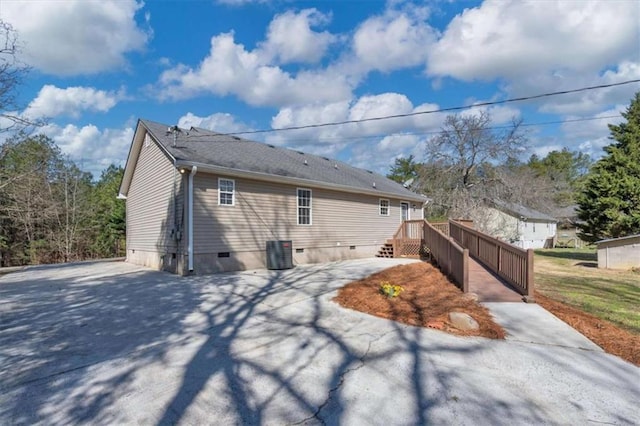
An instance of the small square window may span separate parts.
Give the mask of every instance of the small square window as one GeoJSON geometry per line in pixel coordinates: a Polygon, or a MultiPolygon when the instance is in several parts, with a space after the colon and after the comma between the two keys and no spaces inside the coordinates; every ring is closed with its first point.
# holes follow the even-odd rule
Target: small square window
{"type": "Polygon", "coordinates": [[[228,205],[233,206],[235,203],[234,197],[235,187],[235,181],[231,179],[218,178],[218,205],[228,205]]]}
{"type": "Polygon", "coordinates": [[[380,199],[379,202],[379,215],[384,216],[389,216],[390,214],[390,207],[389,200],[385,199],[380,199]]]}

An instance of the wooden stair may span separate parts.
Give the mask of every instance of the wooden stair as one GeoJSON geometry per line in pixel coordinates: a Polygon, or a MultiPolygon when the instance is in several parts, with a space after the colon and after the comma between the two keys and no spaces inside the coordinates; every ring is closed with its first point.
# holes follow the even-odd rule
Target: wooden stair
{"type": "Polygon", "coordinates": [[[393,246],[392,242],[387,241],[379,250],[377,254],[376,253],[376,257],[385,258],[394,258],[394,253],[393,246]]]}

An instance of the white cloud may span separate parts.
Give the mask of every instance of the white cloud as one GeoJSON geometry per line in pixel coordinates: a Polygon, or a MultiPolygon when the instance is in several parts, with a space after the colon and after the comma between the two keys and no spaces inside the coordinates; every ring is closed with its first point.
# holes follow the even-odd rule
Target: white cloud
{"type": "MultiPolygon", "coordinates": [[[[513,106],[507,105],[491,105],[487,106],[474,106],[466,110],[461,111],[460,115],[464,116],[469,115],[476,115],[482,112],[488,113],[491,119],[491,125],[493,126],[512,123],[513,119],[518,119],[521,115],[521,111],[513,106]]],[[[475,101],[471,103],[472,105],[489,101],[475,101]]]]}
{"type": "Polygon", "coordinates": [[[124,166],[135,129],[128,127],[117,129],[100,129],[94,125],[88,125],[80,127],[70,124],[63,127],[53,124],[41,128],[42,133],[52,138],[60,148],[62,152],[68,155],[82,170],[91,172],[95,179],[99,177],[101,172],[111,164],[124,166]]]}
{"type": "Polygon", "coordinates": [[[422,161],[425,148],[425,136],[412,134],[404,134],[400,133],[387,136],[379,140],[371,140],[361,141],[352,147],[350,163],[354,166],[376,171],[382,174],[387,174],[397,158],[405,158],[412,154],[416,159],[416,161],[422,161]]]}
{"type": "Polygon", "coordinates": [[[235,43],[233,32],[212,37],[210,54],[194,69],[181,64],[163,73],[159,81],[161,98],[184,99],[204,94],[212,94],[220,96],[234,95],[251,105],[261,106],[266,105],[277,106],[303,104],[315,101],[328,102],[351,98],[351,87],[344,75],[331,70],[311,71],[299,71],[295,77],[278,67],[266,63],[264,55],[259,51],[247,51],[243,45],[235,43]]]}
{"type": "MultiPolygon", "coordinates": [[[[292,147],[304,151],[333,157],[339,155],[349,159],[350,164],[383,173],[387,173],[395,158],[412,155],[422,159],[424,148],[424,141],[431,133],[439,130],[445,115],[437,113],[429,113],[387,120],[379,120],[335,126],[317,127],[272,133],[267,135],[266,142],[292,147]]],[[[439,109],[437,104],[426,103],[416,106],[404,95],[396,93],[384,93],[377,95],[364,96],[358,99],[327,104],[315,104],[294,108],[282,108],[277,115],[273,117],[271,125],[273,129],[380,117],[390,115],[432,111],[439,109]]]]}
{"type": "MultiPolygon", "coordinates": [[[[386,93],[378,95],[361,97],[351,108],[349,114],[348,120],[358,120],[406,114],[412,112],[413,106],[411,102],[405,95],[396,93],[386,93]]],[[[361,122],[354,125],[362,134],[378,134],[382,132],[392,132],[399,131],[409,125],[411,119],[403,117],[385,120],[361,122]]]]}
{"type": "Polygon", "coordinates": [[[178,120],[178,126],[182,128],[188,129],[192,127],[197,127],[206,129],[221,133],[231,133],[251,131],[251,127],[241,122],[238,122],[233,115],[226,113],[217,113],[204,117],[197,116],[189,112],[178,120]]]}
{"type": "Polygon", "coordinates": [[[420,65],[425,62],[429,49],[435,40],[435,30],[425,22],[429,12],[424,8],[407,8],[402,11],[387,9],[383,15],[369,18],[358,27],[353,37],[353,50],[358,66],[366,71],[377,70],[384,72],[420,65]]]}
{"type": "Polygon", "coordinates": [[[561,129],[563,137],[563,141],[571,150],[578,151],[585,153],[596,159],[600,157],[604,154],[602,148],[613,142],[609,139],[610,131],[607,125],[620,123],[625,120],[620,114],[626,110],[627,105],[617,105],[616,107],[585,117],[568,116],[564,118],[568,121],[563,123],[561,129]],[[583,119],[581,118],[594,119],[587,121],[570,121],[583,119]]]}
{"type": "Polygon", "coordinates": [[[580,139],[599,138],[609,135],[608,124],[618,124],[625,120],[620,114],[626,110],[626,106],[619,105],[614,108],[591,115],[586,117],[570,116],[565,117],[566,122],[562,124],[561,129],[565,135],[573,140],[580,139]],[[584,121],[577,121],[582,119],[587,119],[584,121]]]}
{"type": "Polygon", "coordinates": [[[28,106],[22,114],[26,117],[31,119],[38,118],[51,118],[61,116],[70,116],[76,118],[84,111],[107,112],[116,105],[118,101],[124,95],[120,93],[108,92],[89,87],[69,87],[64,89],[51,85],[44,85],[36,97],[28,106]]]}
{"type": "MultiPolygon", "coordinates": [[[[573,73],[560,76],[541,76],[532,80],[515,83],[508,86],[508,90],[520,93],[527,89],[532,93],[539,93],[549,87],[556,91],[574,89],[580,87],[588,87],[606,84],[611,84],[631,80],[640,79],[640,62],[633,62],[625,61],[613,68],[608,70],[601,74],[596,73],[588,74],[573,73]]],[[[599,89],[559,96],[541,103],[540,108],[541,112],[567,115],[584,114],[594,114],[605,107],[630,102],[631,94],[640,89],[640,83],[599,89]]]]}
{"type": "Polygon", "coordinates": [[[640,26],[640,3],[635,1],[521,1],[489,0],[474,8],[467,9],[451,21],[443,35],[429,53],[428,74],[436,76],[451,76],[465,81],[532,76],[542,72],[563,71],[599,72],[603,65],[637,58],[640,26]]]}
{"type": "Polygon", "coordinates": [[[139,27],[135,20],[136,13],[144,5],[134,0],[99,0],[30,1],[2,0],[0,11],[0,18],[13,25],[19,34],[20,42],[24,45],[25,61],[43,72],[58,75],[91,74],[115,69],[126,65],[125,55],[130,52],[143,50],[150,37],[150,30],[145,30],[139,27]]]}
{"type": "Polygon", "coordinates": [[[377,151],[394,155],[394,158],[403,157],[397,153],[402,152],[408,149],[413,148],[420,142],[420,136],[412,134],[394,134],[383,138],[377,145],[377,151]]]}
{"type": "MultiPolygon", "coordinates": [[[[272,120],[271,127],[275,129],[280,129],[290,127],[307,126],[322,123],[329,123],[376,118],[393,115],[412,114],[417,112],[432,111],[438,109],[438,105],[427,103],[414,107],[411,101],[404,95],[396,93],[385,93],[377,95],[364,96],[351,102],[346,101],[324,104],[313,104],[300,107],[283,107],[272,120]]],[[[445,115],[436,114],[423,114],[406,117],[352,123],[336,126],[316,127],[280,132],[268,135],[267,139],[270,143],[285,145],[307,143],[311,140],[317,143],[326,144],[332,144],[342,142],[345,138],[352,140],[373,135],[378,135],[382,138],[386,135],[402,132],[437,130],[445,115]]]]}
{"type": "Polygon", "coordinates": [[[305,9],[298,13],[288,11],[275,17],[271,22],[268,29],[266,41],[260,45],[260,49],[267,60],[276,60],[280,63],[315,63],[321,60],[330,44],[335,41],[336,37],[327,31],[321,32],[316,32],[311,29],[312,26],[321,26],[327,24],[330,20],[330,16],[323,14],[315,9],[305,9]]]}

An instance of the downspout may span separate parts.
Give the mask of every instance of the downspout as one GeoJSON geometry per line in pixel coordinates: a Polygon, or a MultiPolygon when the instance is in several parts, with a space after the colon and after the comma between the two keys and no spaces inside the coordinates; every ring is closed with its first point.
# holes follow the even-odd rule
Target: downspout
{"type": "Polygon", "coordinates": [[[193,166],[188,177],[188,240],[188,268],[189,272],[193,271],[193,208],[193,178],[197,172],[197,166],[193,166]]]}

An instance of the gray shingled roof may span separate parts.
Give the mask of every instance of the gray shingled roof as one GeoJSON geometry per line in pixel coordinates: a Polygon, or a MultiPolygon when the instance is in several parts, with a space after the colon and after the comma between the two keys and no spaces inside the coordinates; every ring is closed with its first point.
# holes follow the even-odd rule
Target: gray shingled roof
{"type": "Polygon", "coordinates": [[[369,191],[392,194],[412,200],[422,199],[422,197],[380,174],[351,166],[343,162],[298,151],[243,139],[235,136],[225,135],[201,128],[181,129],[178,133],[174,143],[174,133],[167,131],[170,126],[147,120],[139,121],[177,162],[191,162],[227,168],[240,171],[254,172],[281,177],[303,179],[309,181],[336,185],[369,191]]]}
{"type": "Polygon", "coordinates": [[[557,222],[557,220],[553,217],[544,213],[535,210],[516,203],[512,203],[500,200],[492,200],[492,202],[497,208],[510,213],[516,216],[524,217],[525,219],[532,220],[536,220],[552,222],[557,222]]]}

